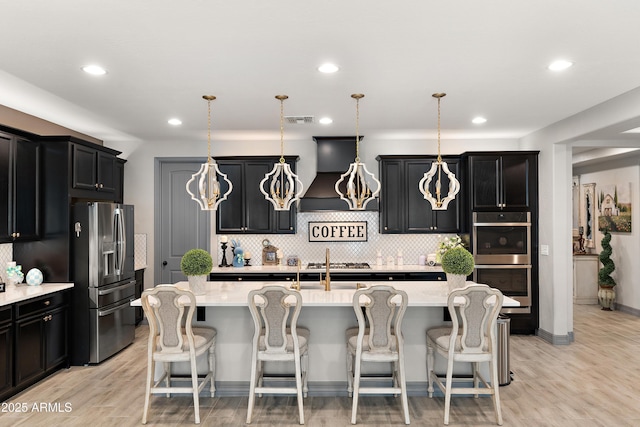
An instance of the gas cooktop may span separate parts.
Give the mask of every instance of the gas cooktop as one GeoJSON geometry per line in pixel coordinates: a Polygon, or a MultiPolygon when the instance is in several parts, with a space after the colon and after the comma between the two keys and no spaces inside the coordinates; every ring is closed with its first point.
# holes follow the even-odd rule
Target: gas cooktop
{"type": "MultiPolygon", "coordinates": [[[[371,268],[369,264],[365,262],[355,263],[351,262],[345,263],[332,263],[328,264],[330,269],[367,269],[371,268]]],[[[307,266],[308,269],[326,269],[326,263],[309,263],[307,266]]]]}

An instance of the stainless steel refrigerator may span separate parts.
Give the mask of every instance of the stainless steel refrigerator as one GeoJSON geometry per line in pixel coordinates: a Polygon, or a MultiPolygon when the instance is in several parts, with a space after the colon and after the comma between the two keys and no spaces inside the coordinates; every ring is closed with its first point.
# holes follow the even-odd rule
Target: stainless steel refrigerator
{"type": "Polygon", "coordinates": [[[134,298],[135,292],[133,234],[134,206],[111,203],[84,202],[72,205],[73,226],[71,239],[74,290],[73,291],[70,336],[70,364],[79,365],[99,363],[118,352],[133,342],[135,331],[135,310],[129,304],[134,298]]]}

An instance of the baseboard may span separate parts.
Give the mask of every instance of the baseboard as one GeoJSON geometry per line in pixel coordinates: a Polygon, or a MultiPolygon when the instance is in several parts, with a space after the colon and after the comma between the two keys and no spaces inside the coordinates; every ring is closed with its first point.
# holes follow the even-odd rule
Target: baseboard
{"type": "Polygon", "coordinates": [[[615,303],[614,308],[618,311],[633,315],[633,316],[640,317],[640,309],[638,309],[626,306],[621,304],[615,303]]]}
{"type": "Polygon", "coordinates": [[[536,332],[536,335],[548,342],[554,345],[568,345],[574,342],[574,332],[568,332],[567,335],[555,335],[542,329],[538,329],[536,332]]]}

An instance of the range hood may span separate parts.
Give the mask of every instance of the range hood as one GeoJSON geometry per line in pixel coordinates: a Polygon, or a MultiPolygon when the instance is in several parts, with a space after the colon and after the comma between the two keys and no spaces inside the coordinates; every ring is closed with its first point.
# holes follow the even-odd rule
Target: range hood
{"type": "MultiPolygon", "coordinates": [[[[356,150],[356,136],[313,136],[314,140],[317,144],[317,171],[316,176],[300,201],[299,212],[326,211],[349,211],[349,205],[339,197],[335,190],[335,183],[339,180],[340,176],[348,170],[350,165],[355,160],[356,150]]],[[[367,204],[366,211],[378,211],[378,201],[375,200],[367,204]]],[[[346,188],[346,182],[342,181],[341,190],[344,194],[346,188]]],[[[360,136],[361,142],[364,137],[360,136]]]]}

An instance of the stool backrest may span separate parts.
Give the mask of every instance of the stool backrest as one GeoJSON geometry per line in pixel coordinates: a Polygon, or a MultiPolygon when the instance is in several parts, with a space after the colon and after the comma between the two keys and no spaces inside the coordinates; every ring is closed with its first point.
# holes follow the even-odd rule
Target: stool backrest
{"type": "Polygon", "coordinates": [[[358,342],[360,342],[366,327],[369,327],[369,346],[371,352],[389,352],[397,348],[395,344],[402,344],[402,338],[401,329],[403,317],[408,303],[408,297],[406,292],[387,285],[378,285],[356,291],[353,298],[353,305],[359,326],[359,335],[358,342]],[[364,305],[364,314],[362,309],[364,305]]]}
{"type": "Polygon", "coordinates": [[[182,353],[184,348],[184,336],[186,335],[190,350],[194,348],[193,336],[191,324],[196,305],[195,295],[189,290],[177,288],[173,285],[159,285],[143,292],[141,298],[142,306],[149,322],[149,339],[151,344],[149,349],[163,353],[182,353]],[[183,336],[183,322],[185,324],[183,336]],[[186,318],[183,318],[186,309],[186,318]],[[159,350],[155,347],[159,345],[159,350]]]}
{"type": "Polygon", "coordinates": [[[298,349],[298,340],[296,328],[298,319],[302,305],[302,298],[299,292],[280,286],[266,286],[260,289],[250,291],[248,297],[248,305],[254,321],[254,345],[258,345],[262,330],[264,329],[264,343],[266,347],[266,353],[286,353],[287,341],[287,325],[289,324],[293,341],[293,348],[298,349]],[[288,299],[293,302],[284,301],[288,299]]]}
{"type": "Polygon", "coordinates": [[[490,353],[495,347],[495,329],[498,315],[503,303],[503,294],[498,290],[483,284],[473,284],[462,288],[453,290],[448,297],[448,307],[452,321],[452,327],[450,351],[454,350],[456,337],[460,334],[461,353],[490,353]]]}

